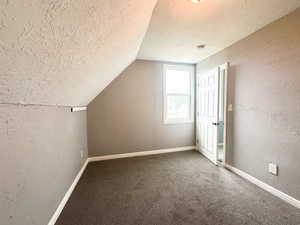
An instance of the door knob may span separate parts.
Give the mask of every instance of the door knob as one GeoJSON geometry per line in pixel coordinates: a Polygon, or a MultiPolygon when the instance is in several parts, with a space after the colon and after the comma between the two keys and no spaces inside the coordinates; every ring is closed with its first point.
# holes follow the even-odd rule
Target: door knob
{"type": "Polygon", "coordinates": [[[212,125],[218,126],[220,124],[218,123],[212,123],[212,125]]]}

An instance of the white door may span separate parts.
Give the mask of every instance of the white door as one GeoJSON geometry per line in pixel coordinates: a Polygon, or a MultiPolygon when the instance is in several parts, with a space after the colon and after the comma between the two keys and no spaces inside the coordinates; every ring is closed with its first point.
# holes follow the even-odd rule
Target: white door
{"type": "Polygon", "coordinates": [[[219,122],[218,118],[219,110],[219,103],[218,105],[219,97],[219,67],[205,74],[197,74],[197,145],[198,149],[201,153],[215,164],[217,164],[217,144],[218,126],[219,122]]]}

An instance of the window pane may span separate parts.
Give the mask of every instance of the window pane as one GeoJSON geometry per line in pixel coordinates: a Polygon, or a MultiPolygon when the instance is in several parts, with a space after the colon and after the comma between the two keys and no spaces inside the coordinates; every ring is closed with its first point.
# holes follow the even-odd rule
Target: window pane
{"type": "Polygon", "coordinates": [[[190,119],[189,117],[190,111],[189,113],[190,105],[190,96],[182,95],[168,95],[167,98],[167,119],[190,119]]]}
{"type": "Polygon", "coordinates": [[[169,93],[188,94],[190,94],[190,73],[189,71],[185,71],[167,70],[166,73],[166,92],[169,93]]]}

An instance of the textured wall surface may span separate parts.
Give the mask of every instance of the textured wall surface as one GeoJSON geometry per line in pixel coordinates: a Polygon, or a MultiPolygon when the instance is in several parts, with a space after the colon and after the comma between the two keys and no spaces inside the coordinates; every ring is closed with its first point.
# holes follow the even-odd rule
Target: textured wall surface
{"type": "Polygon", "coordinates": [[[163,63],[157,62],[137,60],[133,63],[97,97],[88,105],[88,133],[89,155],[93,156],[151,150],[176,147],[190,146],[195,144],[194,123],[174,125],[167,125],[163,124],[163,63]]]}
{"type": "Polygon", "coordinates": [[[6,0],[0,0],[0,103],[23,103],[72,106],[77,105],[86,105],[125,68],[135,59],[149,22],[156,0],[83,0],[79,1],[65,0],[20,0],[16,1],[6,0]]]}
{"type": "Polygon", "coordinates": [[[197,71],[201,73],[227,61],[231,64],[229,75],[229,103],[233,103],[234,112],[229,115],[230,120],[229,129],[231,133],[230,140],[230,149],[227,156],[230,164],[240,169],[294,197],[300,199],[300,115],[300,8],[293,13],[269,25],[256,33],[198,64],[197,71]],[[273,162],[279,165],[279,176],[274,176],[268,173],[268,162],[273,162]]]}
{"type": "Polygon", "coordinates": [[[57,107],[22,106],[4,105],[0,105],[0,216],[0,225],[46,225],[50,219],[87,157],[86,116],[86,112],[71,113],[69,108],[57,107]],[[83,154],[81,158],[81,150],[83,154]]]}
{"type": "Polygon", "coordinates": [[[152,17],[150,25],[137,58],[142,59],[195,63],[209,56],[218,52],[266,25],[300,7],[300,0],[288,0],[284,1],[280,0],[207,0],[203,1],[199,4],[192,3],[188,0],[159,0],[152,17]],[[206,49],[199,49],[195,47],[201,44],[206,44],[206,49]]]}

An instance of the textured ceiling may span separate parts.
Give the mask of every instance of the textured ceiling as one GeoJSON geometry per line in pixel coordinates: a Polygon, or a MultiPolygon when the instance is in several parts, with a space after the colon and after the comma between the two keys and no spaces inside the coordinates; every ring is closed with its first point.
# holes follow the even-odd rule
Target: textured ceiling
{"type": "Polygon", "coordinates": [[[187,0],[158,0],[149,28],[142,45],[137,58],[143,59],[182,62],[195,63],[221,50],[242,39],[266,25],[279,18],[287,14],[300,6],[300,0],[205,0],[197,5],[187,0]],[[204,49],[197,49],[196,45],[205,44],[208,46],[204,49]]]}
{"type": "Polygon", "coordinates": [[[100,92],[135,59],[139,48],[149,23],[156,0],[82,0],[78,1],[70,0],[20,0],[16,1],[6,0],[0,0],[0,103],[13,103],[59,105],[73,106],[78,105],[86,105],[100,92]]]}

